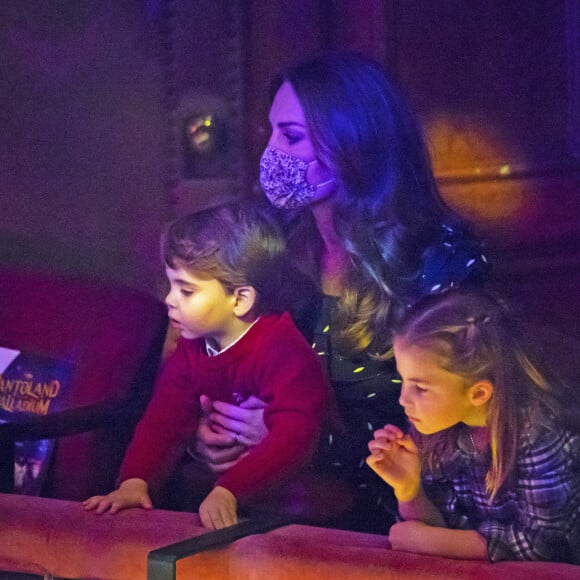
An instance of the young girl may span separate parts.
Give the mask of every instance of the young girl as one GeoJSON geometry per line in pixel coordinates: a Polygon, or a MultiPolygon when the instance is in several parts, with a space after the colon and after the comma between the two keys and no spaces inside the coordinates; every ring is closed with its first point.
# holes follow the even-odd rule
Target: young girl
{"type": "Polygon", "coordinates": [[[400,401],[412,426],[410,435],[390,424],[375,432],[367,464],[394,489],[403,521],[390,528],[392,548],[457,558],[501,560],[543,560],[580,563],[580,416],[577,393],[556,381],[548,381],[524,352],[514,320],[501,302],[480,292],[451,291],[423,300],[394,331],[394,352],[403,383],[400,401]]]}

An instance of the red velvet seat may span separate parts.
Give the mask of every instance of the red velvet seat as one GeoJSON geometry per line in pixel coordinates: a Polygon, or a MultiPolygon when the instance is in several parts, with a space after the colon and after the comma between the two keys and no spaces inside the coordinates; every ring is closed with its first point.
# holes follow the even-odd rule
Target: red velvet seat
{"type": "Polygon", "coordinates": [[[0,491],[9,492],[14,468],[13,441],[58,437],[47,479],[41,493],[49,497],[78,500],[110,490],[114,484],[119,464],[132,429],[148,398],[157,370],[166,327],[166,309],[156,298],[126,287],[41,273],[0,269],[0,346],[53,358],[69,360],[74,364],[66,410],[52,415],[28,417],[21,422],[0,424],[0,491]]]}

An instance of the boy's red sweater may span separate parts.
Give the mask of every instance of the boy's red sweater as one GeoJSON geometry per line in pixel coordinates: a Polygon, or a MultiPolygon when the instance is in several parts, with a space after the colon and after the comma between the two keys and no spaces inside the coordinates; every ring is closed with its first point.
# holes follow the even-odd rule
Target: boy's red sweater
{"type": "Polygon", "coordinates": [[[202,393],[213,399],[233,403],[253,395],[265,401],[264,420],[270,433],[233,467],[219,477],[215,484],[229,489],[239,501],[260,493],[286,480],[307,462],[316,445],[329,389],[318,357],[295,326],[288,313],[262,316],[239,341],[217,356],[207,356],[203,339],[188,340],[181,338],[174,353],[166,362],[157,382],[154,394],[136,430],[121,467],[120,482],[133,477],[144,479],[154,488],[158,488],[174,468],[185,448],[195,438],[200,410],[199,398],[202,393]]]}

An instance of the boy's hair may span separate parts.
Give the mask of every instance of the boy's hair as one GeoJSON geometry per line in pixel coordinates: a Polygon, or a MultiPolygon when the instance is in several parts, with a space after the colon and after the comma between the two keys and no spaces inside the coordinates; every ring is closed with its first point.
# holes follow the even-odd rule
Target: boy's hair
{"type": "MultiPolygon", "coordinates": [[[[574,431],[579,430],[577,399],[574,391],[553,377],[548,381],[523,346],[523,337],[519,323],[504,301],[491,294],[473,290],[452,290],[442,294],[424,299],[396,326],[395,337],[415,346],[432,352],[441,358],[444,369],[464,378],[466,388],[480,380],[489,380],[494,387],[488,410],[487,423],[491,443],[492,463],[486,479],[486,487],[492,498],[506,482],[511,482],[516,464],[518,440],[523,427],[520,409],[535,403],[541,414],[547,414],[558,417],[559,424],[574,431]]],[[[458,425],[430,436],[416,434],[424,461],[433,469],[439,457],[452,453],[463,425],[458,425]]]]}
{"type": "Polygon", "coordinates": [[[230,202],[181,217],[169,224],[161,237],[161,253],[165,264],[171,268],[182,267],[199,277],[217,279],[230,294],[238,287],[248,285],[257,291],[258,297],[254,312],[258,314],[287,309],[288,305],[283,285],[288,282],[287,271],[288,265],[284,235],[266,210],[249,201],[242,203],[230,202]]]}

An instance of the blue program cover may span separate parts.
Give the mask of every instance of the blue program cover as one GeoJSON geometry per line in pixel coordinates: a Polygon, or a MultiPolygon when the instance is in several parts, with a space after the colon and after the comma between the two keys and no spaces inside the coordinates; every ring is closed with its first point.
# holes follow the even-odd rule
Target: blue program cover
{"type": "MultiPolygon", "coordinates": [[[[0,347],[0,422],[16,421],[20,417],[34,415],[44,415],[64,409],[73,371],[73,364],[69,361],[58,360],[31,353],[0,347]]],[[[39,495],[47,472],[54,444],[52,439],[26,442],[17,442],[15,453],[15,493],[31,495],[39,495]]]]}

